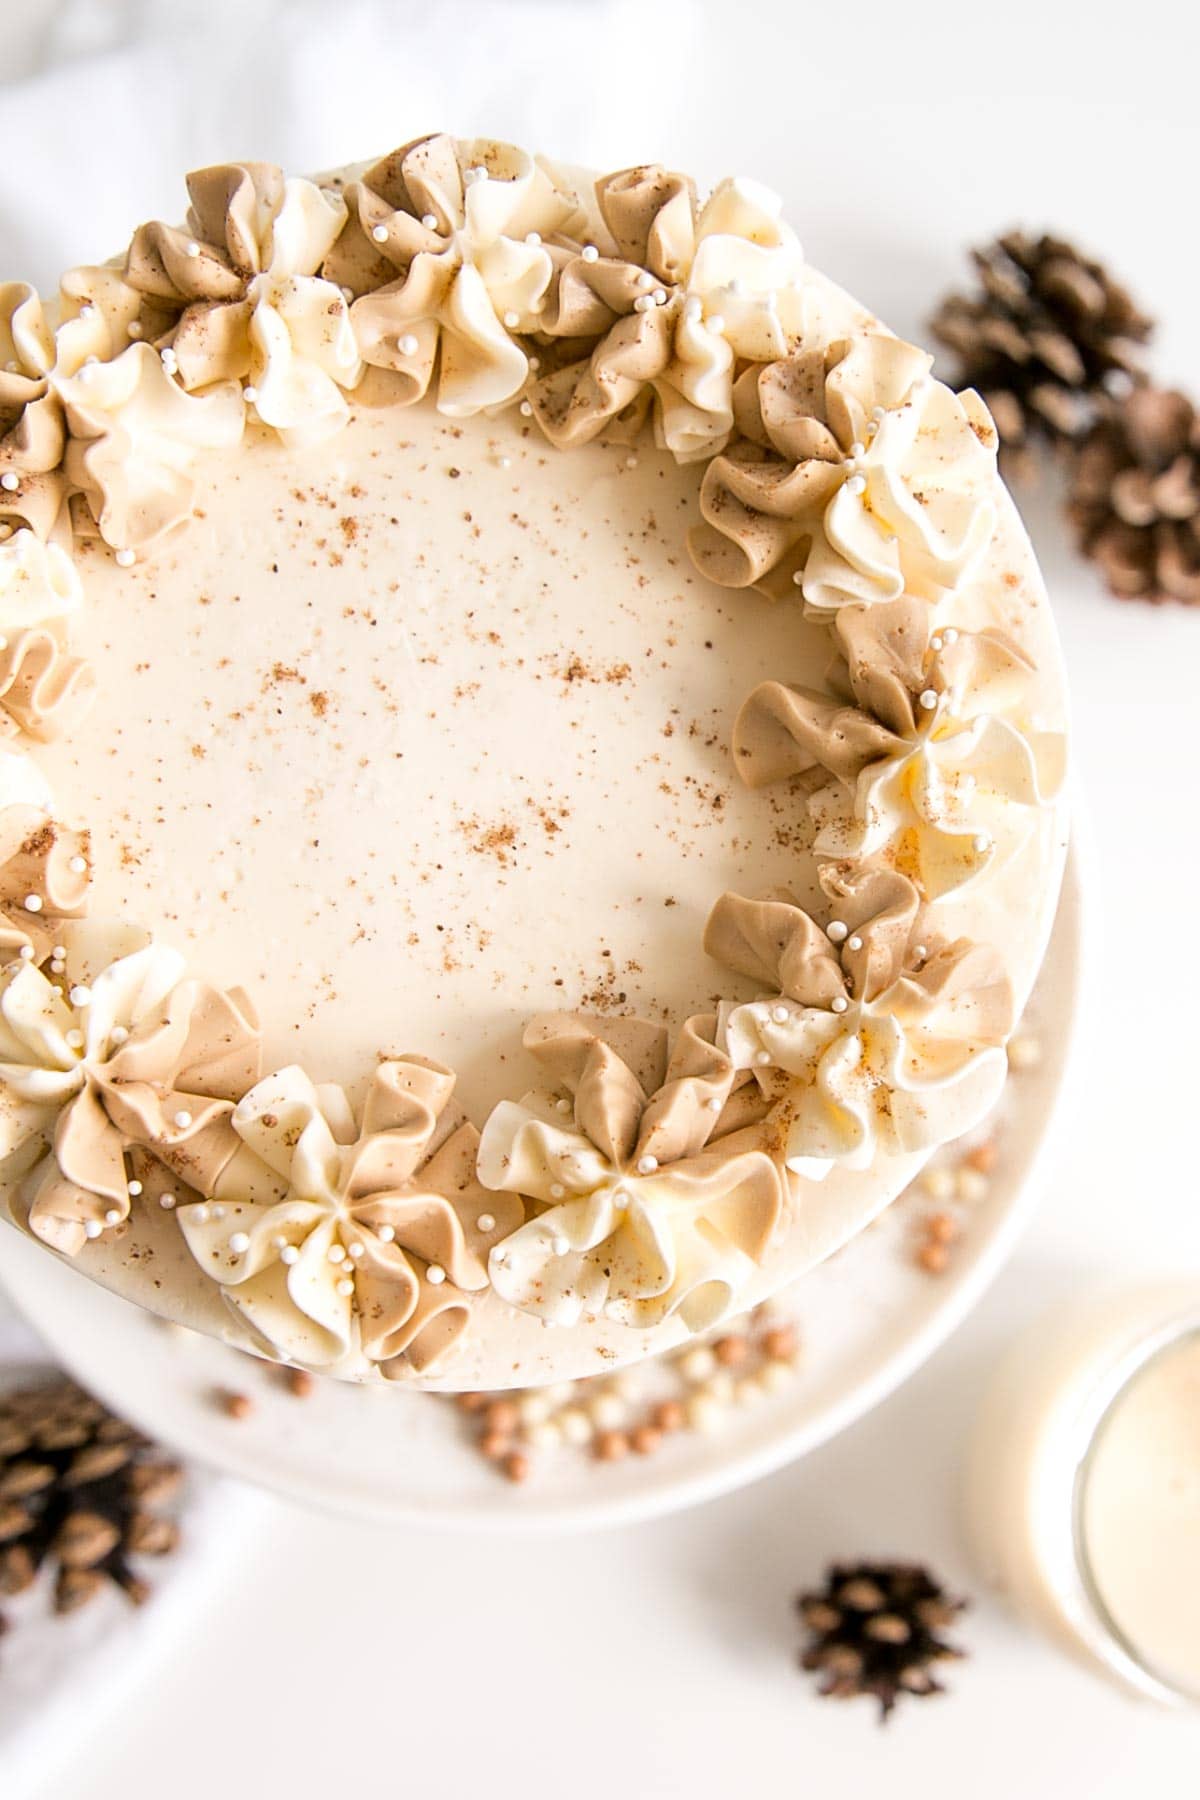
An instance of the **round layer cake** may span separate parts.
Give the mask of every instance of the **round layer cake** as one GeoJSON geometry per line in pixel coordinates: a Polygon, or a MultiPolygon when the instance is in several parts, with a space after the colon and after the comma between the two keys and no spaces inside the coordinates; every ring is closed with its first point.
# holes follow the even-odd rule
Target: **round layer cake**
{"type": "Polygon", "coordinates": [[[687,176],[645,165],[593,180],[498,143],[432,137],[318,182],[238,163],[193,173],[185,226],[146,223],[111,266],[71,270],[52,305],[19,282],[0,288],[0,719],[0,1092],[4,1192],[12,1220],[89,1276],[157,1312],[269,1355],[347,1377],[477,1389],[583,1376],[664,1348],[767,1296],[868,1223],[938,1145],[979,1123],[1004,1080],[1004,1044],[1036,975],[1053,917],[1064,852],[1064,692],[1053,626],[1029,545],[995,470],[995,430],[980,400],[932,380],[929,361],[810,267],[767,189],[726,180],[702,204],[687,176]]]}

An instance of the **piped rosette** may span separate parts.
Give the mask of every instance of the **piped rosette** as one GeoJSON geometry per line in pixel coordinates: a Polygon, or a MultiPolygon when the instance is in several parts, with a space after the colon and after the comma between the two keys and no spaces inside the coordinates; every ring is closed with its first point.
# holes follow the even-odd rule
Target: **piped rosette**
{"type": "Polygon", "coordinates": [[[300,1068],[288,1067],[253,1086],[233,1112],[230,1126],[243,1151],[201,1202],[180,1207],[177,1215],[188,1247],[203,1273],[220,1286],[225,1301],[274,1355],[318,1367],[340,1362],[357,1351],[388,1377],[441,1360],[467,1329],[472,1305],[487,1284],[487,1254],[493,1244],[518,1224],[524,1212],[519,1198],[486,1194],[474,1175],[478,1134],[452,1102],[454,1075],[424,1058],[404,1057],[378,1065],[357,1123],[341,1088],[315,1087],[300,1068]]]}
{"type": "Polygon", "coordinates": [[[131,1174],[130,1153],[142,1152],[191,1188],[209,1192],[239,1146],[231,1124],[234,1102],[258,1074],[257,1024],[248,1000],[238,989],[224,993],[185,975],[182,956],[128,928],[102,929],[84,922],[61,925],[59,950],[45,968],[20,955],[0,972],[0,1160],[14,1217],[44,1242],[69,1255],[126,1221],[143,1184],[131,1174]]]}
{"type": "Polygon", "coordinates": [[[260,418],[293,447],[318,442],[340,428],[349,415],[345,394],[361,379],[362,365],[342,288],[319,273],[348,217],[342,196],[305,179],[287,178],[274,164],[223,164],[191,173],[187,182],[191,205],[183,230],[157,221],[141,226],[134,236],[125,261],[124,281],[139,299],[138,336],[157,328],[156,342],[168,371],[189,392],[237,380],[260,418]]]}
{"type": "Polygon", "coordinates": [[[835,659],[824,693],[767,681],[753,691],[737,716],[733,741],[735,768],[751,788],[803,776],[812,786],[807,804],[815,825],[814,852],[821,858],[851,864],[879,857],[909,876],[929,901],[957,893],[991,867],[1002,867],[1017,854],[1035,828],[1039,815],[1061,790],[1065,768],[1065,737],[1040,728],[1027,703],[1034,667],[1020,648],[1002,633],[931,629],[929,609],[922,601],[906,598],[869,607],[847,605],[833,617],[835,659]]]}
{"type": "Polygon", "coordinates": [[[551,442],[563,449],[590,441],[626,414],[637,424],[652,405],[658,439],[681,463],[711,456],[724,445],[734,425],[734,375],[739,362],[767,362],[790,353],[804,332],[803,256],[798,240],[781,218],[778,198],[753,182],[726,180],[700,208],[691,179],[652,164],[617,172],[596,182],[597,242],[552,245],[555,281],[535,328],[547,340],[549,366],[529,391],[532,411],[551,442]]]}
{"type": "Polygon", "coordinates": [[[849,877],[825,876],[834,914],[823,926],[786,895],[753,900],[726,893],[710,915],[705,946],[718,961],[763,986],[761,999],[723,1009],[719,1038],[735,1068],[751,1071],[772,1106],[771,1123],[792,1173],[821,1179],[837,1164],[866,1168],[878,1153],[926,1151],[971,1129],[996,1102],[1007,1072],[1003,1044],[1013,1025],[1013,996],[999,956],[989,948],[964,940],[945,942],[934,937],[913,883],[892,870],[873,869],[849,877]]]}
{"type": "Polygon", "coordinates": [[[437,405],[442,414],[459,418],[512,399],[525,385],[531,365],[518,337],[535,329],[555,271],[546,239],[570,226],[578,215],[578,200],[526,151],[490,139],[462,140],[439,134],[409,142],[375,164],[345,190],[350,220],[325,262],[325,274],[352,295],[351,319],[365,363],[389,377],[378,389],[385,398],[405,404],[423,397],[437,372],[437,405]]]}
{"type": "Polygon", "coordinates": [[[723,586],[757,588],[772,599],[798,588],[808,609],[820,617],[844,605],[896,600],[905,593],[936,603],[965,578],[993,533],[996,432],[986,408],[973,391],[959,395],[930,377],[931,356],[879,329],[817,347],[803,346],[785,359],[750,367],[739,376],[732,393],[736,441],[706,467],[700,497],[702,521],[689,536],[691,554],[701,572],[723,586]]]}
{"type": "Polygon", "coordinates": [[[761,1097],[716,1040],[716,1016],[691,1018],[669,1051],[666,1030],[639,1020],[548,1013],[531,1021],[524,1042],[546,1073],[546,1084],[516,1102],[500,1102],[484,1125],[477,1164],[480,1181],[498,1193],[519,1194],[534,1216],[491,1254],[491,1282],[503,1300],[556,1326],[605,1316],[623,1324],[647,1328],[677,1314],[690,1330],[704,1330],[726,1312],[771,1244],[785,1201],[778,1169],[764,1146],[761,1097]]]}

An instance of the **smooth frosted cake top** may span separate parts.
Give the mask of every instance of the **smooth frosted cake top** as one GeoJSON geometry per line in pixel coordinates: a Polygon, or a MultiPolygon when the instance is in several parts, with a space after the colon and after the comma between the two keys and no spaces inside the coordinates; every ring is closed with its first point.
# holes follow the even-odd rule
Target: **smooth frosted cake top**
{"type": "Polygon", "coordinates": [[[0,1082],[11,1215],[89,1274],[172,1318],[335,1373],[479,1388],[581,1374],[658,1349],[779,1287],[875,1215],[931,1149],[981,1118],[1003,1079],[1003,1042],[1038,970],[1062,872],[1063,695],[1053,627],[1028,544],[994,470],[995,433],[981,403],[931,380],[928,361],[809,267],[765,189],[729,181],[700,207],[686,178],[651,167],[583,183],[506,145],[432,138],[316,184],[252,164],[199,172],[186,226],[144,225],[114,266],[71,271],[53,308],[18,283],[0,289],[0,516],[0,702],[12,741],[0,767],[0,1082]]]}

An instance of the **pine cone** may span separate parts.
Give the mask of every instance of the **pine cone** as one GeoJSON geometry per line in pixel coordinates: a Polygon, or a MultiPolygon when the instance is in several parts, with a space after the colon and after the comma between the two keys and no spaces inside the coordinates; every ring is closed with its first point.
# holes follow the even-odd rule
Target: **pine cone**
{"type": "Polygon", "coordinates": [[[825,1589],[799,1596],[797,1605],[813,1639],[801,1658],[801,1666],[822,1676],[819,1692],[826,1697],[847,1698],[869,1693],[879,1700],[882,1720],[886,1720],[901,1694],[925,1697],[944,1691],[932,1672],[934,1662],[962,1658],[965,1654],[938,1635],[966,1608],[964,1600],[950,1599],[922,1566],[899,1563],[863,1563],[854,1565],[834,1564],[828,1572],[825,1589]]]}
{"type": "Polygon", "coordinates": [[[957,385],[977,388],[991,410],[1010,463],[1039,438],[1054,447],[1079,440],[1110,407],[1114,395],[1145,378],[1141,351],[1154,325],[1102,265],[1087,258],[1062,238],[1014,231],[971,253],[983,290],[978,296],[953,295],[945,300],[931,323],[935,337],[958,356],[957,385]]]}
{"type": "Polygon", "coordinates": [[[1097,424],[1077,455],[1067,510],[1085,554],[1097,562],[1112,592],[1120,598],[1200,604],[1200,425],[1194,405],[1182,393],[1147,386],[1133,391],[1111,416],[1097,424]]]}
{"type": "Polygon", "coordinates": [[[62,1379],[0,1397],[0,1597],[16,1595],[31,1586],[44,1563],[55,1569],[54,1604],[60,1614],[77,1609],[110,1581],[140,1605],[150,1588],[131,1566],[130,1557],[170,1553],[179,1539],[176,1523],[154,1510],[173,1497],[182,1479],[179,1465],[163,1458],[145,1438],[68,1379],[62,1379]]]}

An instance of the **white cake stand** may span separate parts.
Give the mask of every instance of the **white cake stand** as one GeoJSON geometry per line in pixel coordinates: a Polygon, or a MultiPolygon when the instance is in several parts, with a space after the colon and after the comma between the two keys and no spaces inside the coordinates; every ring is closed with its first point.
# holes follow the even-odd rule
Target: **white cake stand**
{"type": "Polygon", "coordinates": [[[1071,853],[1051,945],[1027,1016],[1044,1051],[1036,1071],[1009,1083],[1002,1164],[944,1275],[934,1280],[915,1267],[911,1253],[912,1220],[901,1201],[833,1258],[809,1272],[779,1304],[799,1323],[804,1352],[793,1386],[735,1414],[714,1435],[679,1434],[652,1457],[600,1466],[583,1454],[558,1456],[530,1487],[513,1487],[499,1478],[466,1441],[460,1417],[448,1401],[393,1388],[323,1381],[303,1404],[263,1377],[240,1351],[167,1325],[89,1281],[14,1229],[0,1227],[0,1281],[58,1359],[115,1408],[186,1456],[312,1504],[384,1522],[511,1530],[589,1528],[657,1515],[728,1492],[797,1458],[846,1427],[901,1383],[963,1319],[998,1269],[1033,1207],[1079,1017],[1084,955],[1079,860],[1071,853]],[[253,1390],[250,1416],[234,1421],[213,1400],[218,1389],[253,1390]]]}

